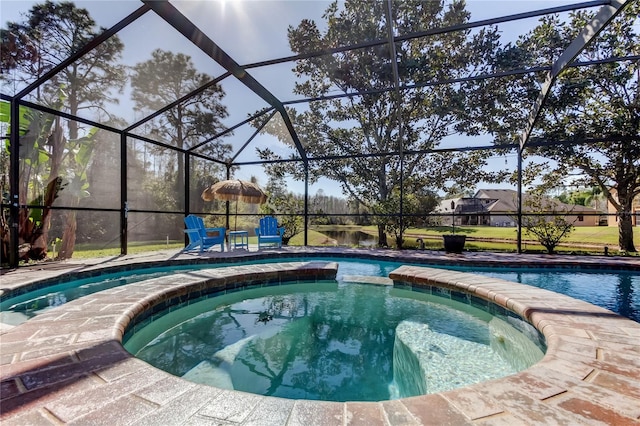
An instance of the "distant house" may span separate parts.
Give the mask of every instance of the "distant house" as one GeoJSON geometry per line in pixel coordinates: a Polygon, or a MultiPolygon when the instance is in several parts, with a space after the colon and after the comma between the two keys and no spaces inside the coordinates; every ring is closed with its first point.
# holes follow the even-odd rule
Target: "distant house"
{"type": "MultiPolygon", "coordinates": [[[[633,226],[638,226],[640,219],[640,196],[637,196],[633,201],[631,211],[632,216],[631,218],[633,226]]],[[[618,226],[618,216],[617,211],[611,203],[607,200],[607,212],[609,215],[607,218],[607,226],[618,226]]],[[[611,194],[617,201],[617,191],[614,189],[610,189],[611,194]]]]}
{"type": "MultiPolygon", "coordinates": [[[[509,189],[483,189],[477,191],[473,197],[465,197],[443,200],[435,211],[442,214],[442,225],[450,225],[455,217],[455,225],[479,225],[509,227],[513,227],[517,225],[515,217],[517,210],[517,191],[509,189]],[[451,209],[452,200],[455,206],[455,213],[451,209]]],[[[569,205],[554,199],[548,199],[553,206],[549,213],[560,213],[564,211],[571,212],[565,217],[568,221],[573,222],[574,226],[598,226],[599,215],[596,209],[578,205],[569,205]]],[[[528,211],[523,202],[523,214],[528,211]]],[[[522,194],[526,200],[527,194],[522,194]]]]}

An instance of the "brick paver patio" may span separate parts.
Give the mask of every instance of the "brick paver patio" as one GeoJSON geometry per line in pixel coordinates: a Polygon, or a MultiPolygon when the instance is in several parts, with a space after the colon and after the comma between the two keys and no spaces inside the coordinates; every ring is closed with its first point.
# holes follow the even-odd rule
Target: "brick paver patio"
{"type": "MultiPolygon", "coordinates": [[[[466,273],[406,265],[391,273],[391,279],[416,286],[440,286],[475,295],[515,312],[535,326],[546,337],[547,353],[540,362],[518,374],[442,393],[382,402],[326,402],[272,398],[195,384],[163,372],[128,354],[120,344],[125,328],[138,316],[164,301],[199,293],[210,287],[232,287],[247,280],[275,282],[303,274],[303,279],[335,276],[335,262],[299,261],[248,265],[177,273],[166,277],[134,283],[85,296],[45,312],[15,327],[4,327],[0,336],[1,420],[3,425],[50,424],[144,424],[329,425],[362,424],[373,425],[468,424],[497,425],[602,424],[615,425],[640,424],[640,324],[588,303],[542,289],[466,273]]],[[[587,266],[640,268],[636,259],[607,257],[534,256],[468,253],[453,256],[435,252],[339,249],[286,249],[261,252],[240,252],[197,256],[174,252],[52,264],[6,272],[1,276],[4,295],[74,272],[96,274],[105,267],[126,268],[136,265],[199,262],[302,255],[363,256],[399,261],[461,264],[536,265],[541,262],[562,267],[587,266]]]]}

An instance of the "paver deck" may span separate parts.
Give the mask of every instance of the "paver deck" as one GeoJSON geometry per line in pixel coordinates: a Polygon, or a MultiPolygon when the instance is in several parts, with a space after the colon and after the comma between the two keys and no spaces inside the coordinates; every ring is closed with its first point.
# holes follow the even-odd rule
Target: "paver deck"
{"type": "MultiPolygon", "coordinates": [[[[607,424],[612,425],[640,424],[640,324],[601,308],[549,291],[496,279],[425,267],[403,266],[390,275],[394,280],[417,285],[435,285],[463,291],[505,307],[531,322],[546,338],[548,351],[540,362],[518,374],[446,392],[391,401],[344,403],[281,399],[199,385],[165,373],[128,354],[120,344],[125,327],[138,314],[159,303],[212,280],[226,285],[240,279],[263,277],[273,280],[283,271],[308,268],[303,260],[292,263],[278,263],[204,270],[130,284],[86,296],[50,310],[18,326],[4,330],[0,338],[0,419],[3,425],[48,424],[154,424],[317,425],[365,424],[370,425],[470,424],[489,425],[607,424]]],[[[541,260],[568,268],[583,262],[593,266],[619,265],[640,270],[637,260],[624,258],[582,258],[487,254],[446,255],[435,252],[411,252],[301,249],[285,250],[194,256],[173,252],[47,265],[2,274],[2,291],[9,293],[70,272],[98,271],[102,268],[171,262],[268,257],[324,254],[338,257],[371,256],[388,260],[478,264],[484,262],[511,265],[518,263],[534,265],[541,260]]],[[[308,270],[331,268],[314,264],[308,270]]]]}

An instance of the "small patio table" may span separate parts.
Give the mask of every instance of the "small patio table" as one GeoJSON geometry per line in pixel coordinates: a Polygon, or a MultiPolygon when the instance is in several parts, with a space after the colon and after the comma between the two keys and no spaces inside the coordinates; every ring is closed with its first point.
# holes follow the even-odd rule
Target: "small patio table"
{"type": "Polygon", "coordinates": [[[243,249],[248,249],[248,231],[229,231],[229,245],[230,250],[243,249]]]}

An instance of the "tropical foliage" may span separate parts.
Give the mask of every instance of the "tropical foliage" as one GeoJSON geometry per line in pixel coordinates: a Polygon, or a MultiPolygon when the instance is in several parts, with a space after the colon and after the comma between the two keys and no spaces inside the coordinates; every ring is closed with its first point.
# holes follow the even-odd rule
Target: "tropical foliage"
{"type": "MultiPolygon", "coordinates": [[[[87,195],[87,168],[91,160],[96,129],[82,129],[78,122],[50,114],[32,111],[21,114],[21,126],[28,129],[21,138],[20,200],[20,205],[36,204],[42,206],[38,212],[21,208],[19,222],[19,241],[25,245],[21,256],[26,259],[41,259],[46,257],[53,202],[63,191],[67,198],[68,207],[77,207],[81,199],[87,195]]],[[[47,2],[33,6],[23,23],[8,22],[6,29],[2,28],[2,69],[13,70],[11,78],[31,84],[59,64],[61,60],[81,50],[101,31],[85,9],[78,8],[71,2],[47,2]]],[[[118,63],[123,46],[118,37],[112,37],[52,77],[33,94],[34,102],[74,115],[85,109],[102,110],[113,92],[121,89],[125,68],[118,63]]],[[[76,215],[71,211],[66,215],[59,258],[71,257],[75,243],[76,215]]]]}
{"type": "MultiPolygon", "coordinates": [[[[120,209],[119,184],[114,179],[122,179],[121,158],[127,154],[129,201],[138,202],[138,208],[171,211],[184,211],[184,156],[169,152],[159,144],[147,144],[141,151],[134,142],[127,145],[126,152],[121,152],[120,135],[95,128],[86,127],[79,122],[48,113],[20,107],[20,140],[19,205],[32,207],[20,209],[19,230],[20,257],[24,260],[47,257],[49,241],[58,240],[56,255],[61,259],[72,257],[77,236],[86,242],[101,239],[108,245],[120,235],[113,213],[95,213],[90,217],[77,208],[120,209]],[[51,228],[62,229],[53,236],[49,235],[51,228]],[[54,203],[63,209],[53,210],[54,203]]],[[[220,101],[225,95],[219,86],[210,84],[212,77],[196,72],[189,56],[158,50],[153,52],[151,59],[134,66],[131,75],[132,97],[139,115],[151,114],[192,91],[195,95],[133,131],[157,139],[163,134],[167,144],[184,150],[226,129],[220,122],[228,113],[220,101]],[[206,89],[195,92],[206,83],[206,89]]],[[[71,2],[47,2],[33,6],[22,22],[10,22],[2,30],[2,77],[4,83],[28,85],[56,67],[60,61],[77,53],[105,30],[97,27],[87,10],[77,7],[71,2]]],[[[112,36],[90,49],[67,67],[55,74],[26,97],[33,102],[77,117],[91,111],[105,123],[122,129],[127,125],[106,106],[117,103],[115,92],[121,92],[126,81],[126,67],[120,63],[123,45],[117,36],[112,36]]],[[[191,172],[193,199],[197,200],[202,190],[220,171],[220,164],[193,160],[191,172]]],[[[229,146],[222,143],[209,143],[198,152],[219,159],[229,152],[229,146]]],[[[8,248],[9,229],[5,210],[2,216],[2,248],[8,248]]],[[[9,103],[2,103],[2,121],[9,123],[9,103]]],[[[9,254],[3,251],[2,258],[7,259],[9,254]]],[[[140,231],[134,227],[130,231],[140,231]]]]}

